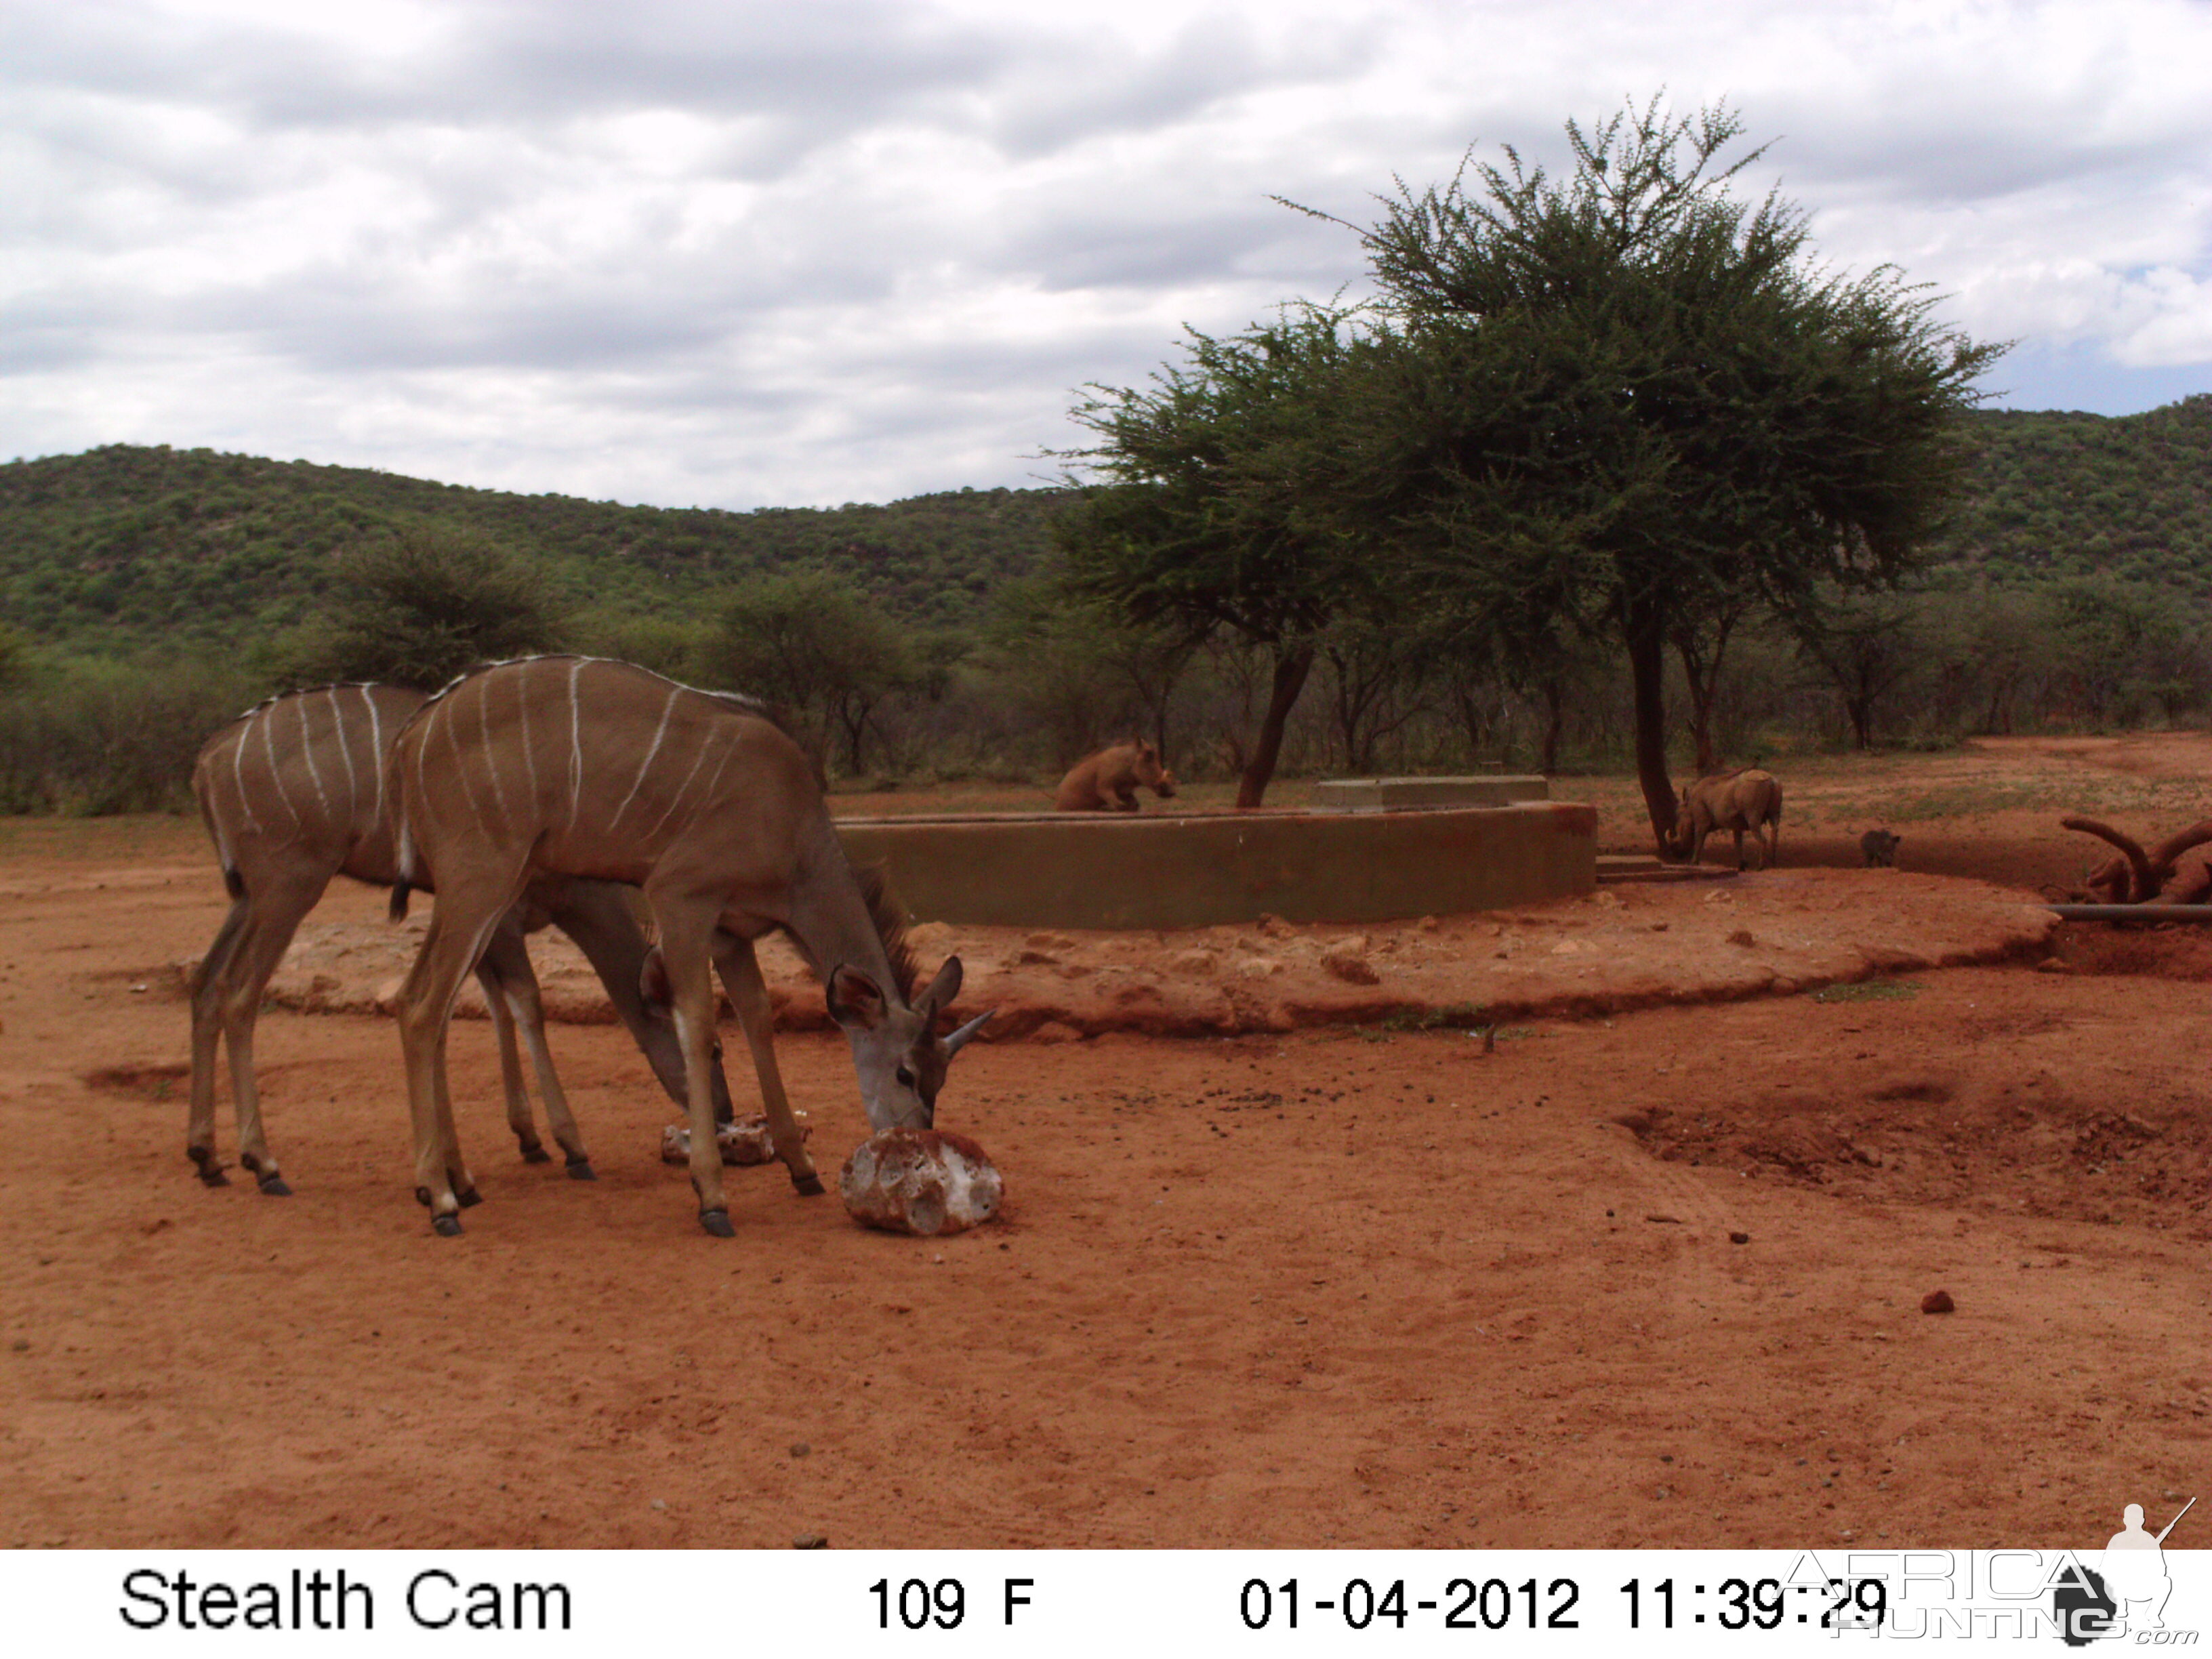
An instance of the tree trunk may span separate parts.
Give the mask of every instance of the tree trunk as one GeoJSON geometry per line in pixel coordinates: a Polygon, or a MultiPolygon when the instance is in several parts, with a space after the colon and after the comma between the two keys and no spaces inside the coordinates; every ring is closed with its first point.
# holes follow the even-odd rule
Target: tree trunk
{"type": "Polygon", "coordinates": [[[1674,641],[1684,673],[1691,705],[1688,723],[1693,745],[1695,774],[1701,776],[1718,769],[1718,759],[1712,735],[1712,711],[1729,637],[1735,618],[1728,616],[1719,623],[1713,649],[1708,658],[1690,628],[1677,629],[1674,641]]]}
{"type": "Polygon", "coordinates": [[[1845,710],[1852,727],[1856,748],[1863,752],[1871,750],[1871,726],[1872,697],[1864,696],[1852,696],[1844,697],[1845,710]]]}
{"type": "Polygon", "coordinates": [[[1662,607],[1654,599],[1632,598],[1623,602],[1623,621],[1632,672],[1635,722],[1635,752],[1638,779],[1660,854],[1672,857],[1677,818],[1677,799],[1668,774],[1666,755],[1663,684],[1666,637],[1662,607]]]}
{"type": "Polygon", "coordinates": [[[1563,675],[1554,675],[1543,681],[1542,694],[1546,708],[1546,719],[1541,742],[1539,771],[1547,776],[1556,773],[1559,751],[1563,736],[1565,689],[1563,675]]]}
{"type": "Polygon", "coordinates": [[[1288,717],[1309,676],[1315,657],[1315,647],[1306,644],[1286,648],[1277,647],[1268,705],[1253,752],[1241,775],[1236,805],[1238,809],[1259,808],[1275,769],[1288,717]]]}

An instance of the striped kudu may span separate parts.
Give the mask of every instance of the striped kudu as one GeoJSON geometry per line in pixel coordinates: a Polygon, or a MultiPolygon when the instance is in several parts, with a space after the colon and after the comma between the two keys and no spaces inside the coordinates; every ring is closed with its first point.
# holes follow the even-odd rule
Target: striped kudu
{"type": "Polygon", "coordinates": [[[444,1034],[462,975],[506,908],[532,877],[552,874],[632,883],[642,888],[659,940],[647,975],[665,983],[687,1070],[691,1176],[705,1230],[732,1237],[705,1079],[714,1023],[713,970],[718,969],[754,1048],[777,1154],[803,1191],[820,1187],[773,1071],[770,1010],[751,942],[770,930],[783,929],[824,985],[830,1012],[848,1037],[871,1127],[928,1127],[948,1063],[988,1015],[940,1039],[934,1020],[958,994],[962,969],[956,957],[916,995],[914,961],[880,886],[855,878],[834,829],[811,762],[750,699],[690,689],[625,663],[548,656],[491,665],[460,678],[429,700],[392,747],[392,789],[401,803],[396,915],[417,872],[434,877],[439,901],[398,1007],[416,1146],[417,1194],[442,1235],[460,1231],[456,1189],[470,1185],[442,1087],[444,1034]]]}
{"type": "MultiPolygon", "coordinates": [[[[264,988],[303,920],[337,873],[387,887],[397,878],[385,766],[391,739],[424,702],[423,694],[392,685],[330,685],[268,699],[210,737],[198,758],[192,784],[234,903],[192,979],[192,1090],[187,1153],[208,1185],[227,1184],[214,1148],[216,1053],[227,1036],[241,1164],[271,1195],[289,1194],[263,1130],[252,1050],[264,988]]],[[[624,892],[605,883],[551,879],[534,884],[489,936],[477,970],[499,1042],[508,1121],[527,1161],[549,1160],[537,1135],[516,1045],[517,1027],[529,1050],[552,1130],[574,1179],[593,1175],[544,1041],[541,999],[522,936],[551,923],[577,942],[606,987],[612,1005],[674,1099],[685,1100],[684,1065],[671,1022],[648,1007],[640,988],[648,948],[624,892]]],[[[727,1087],[717,1066],[710,1080],[719,1121],[729,1119],[727,1087]]]]}

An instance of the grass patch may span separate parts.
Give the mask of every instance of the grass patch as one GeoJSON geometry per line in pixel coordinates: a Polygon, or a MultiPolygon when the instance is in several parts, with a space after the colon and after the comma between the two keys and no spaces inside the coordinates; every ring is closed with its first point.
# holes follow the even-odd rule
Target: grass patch
{"type": "Polygon", "coordinates": [[[1823,1004],[1912,1000],[1925,988],[1917,982],[1905,981],[1872,980],[1832,986],[1810,993],[1812,1000],[1823,1004]]]}
{"type": "Polygon", "coordinates": [[[1410,1032],[1446,1029],[1478,1030],[1491,1022],[1480,1006],[1463,1003],[1419,1010],[1403,1010],[1386,1017],[1381,1023],[1381,1030],[1392,1032],[1410,1032]]]}

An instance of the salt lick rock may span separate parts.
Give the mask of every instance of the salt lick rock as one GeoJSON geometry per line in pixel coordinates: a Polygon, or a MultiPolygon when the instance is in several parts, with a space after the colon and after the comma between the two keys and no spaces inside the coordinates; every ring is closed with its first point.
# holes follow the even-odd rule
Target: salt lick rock
{"type": "Polygon", "coordinates": [[[847,1211],[856,1220],[870,1227],[920,1236],[957,1233],[981,1224],[996,1213],[1003,1199],[1003,1180],[978,1143],[948,1132],[894,1128],[878,1133],[861,1144],[846,1161],[841,1176],[841,1192],[847,1211]]]}
{"type": "MultiPolygon", "coordinates": [[[[759,1165],[772,1161],[775,1156],[772,1134],[764,1115],[756,1115],[717,1127],[717,1134],[721,1162],[725,1166],[759,1165]]],[[[661,1153],[663,1162],[681,1165],[689,1162],[690,1132],[685,1126],[672,1125],[664,1129],[661,1153]]],[[[795,1110],[793,1115],[800,1129],[802,1141],[811,1137],[807,1113],[795,1110]]]]}

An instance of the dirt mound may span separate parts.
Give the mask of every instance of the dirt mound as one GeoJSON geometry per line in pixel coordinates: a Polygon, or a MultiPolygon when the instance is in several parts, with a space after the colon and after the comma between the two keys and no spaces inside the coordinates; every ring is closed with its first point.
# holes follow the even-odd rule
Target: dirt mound
{"type": "MultiPolygon", "coordinates": [[[[1466,1026],[1792,993],[1867,976],[2047,955],[2056,921],[2025,896],[1982,884],[1898,872],[1784,869],[1726,880],[1601,888],[1584,899],[1514,912],[1360,926],[1295,925],[1279,920],[1170,933],[1082,933],[922,924],[911,935],[926,963],[958,953],[967,975],[956,1018],[996,1008],[986,1039],[1072,1040],[1116,1030],[1157,1036],[1229,1036],[1348,1024],[1466,1026]]],[[[420,920],[398,928],[349,920],[308,923],[270,988],[273,1003],[309,1012],[389,1012],[420,937],[420,920]]],[[[532,941],[552,1019],[611,1024],[613,1012],[580,952],[550,932],[532,941]]],[[[788,945],[771,939],[759,952],[781,1027],[824,1030],[830,1024],[818,986],[788,945]]],[[[482,1017],[482,996],[471,983],[461,1012],[482,1017]]]]}

